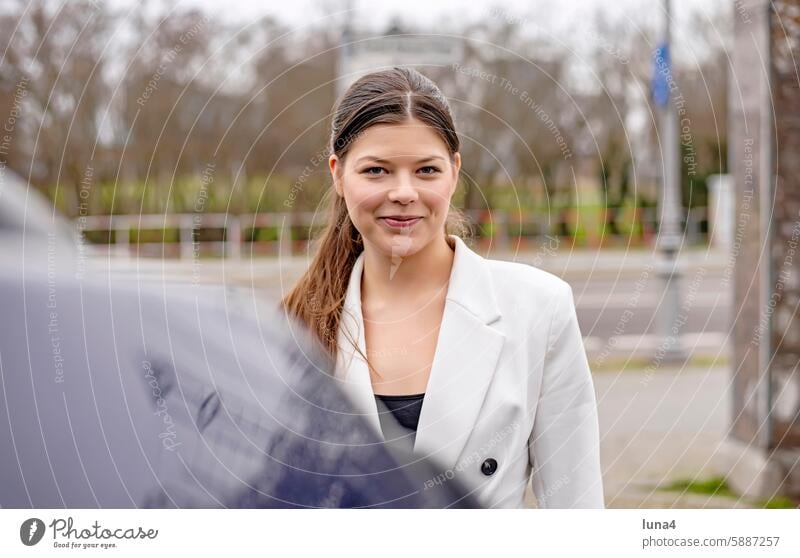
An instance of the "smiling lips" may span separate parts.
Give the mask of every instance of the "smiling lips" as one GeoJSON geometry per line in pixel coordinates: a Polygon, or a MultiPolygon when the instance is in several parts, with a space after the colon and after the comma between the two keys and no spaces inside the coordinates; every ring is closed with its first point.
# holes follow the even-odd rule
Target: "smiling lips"
{"type": "Polygon", "coordinates": [[[397,215],[393,216],[381,217],[378,219],[393,229],[402,229],[409,228],[413,226],[422,219],[422,217],[416,216],[406,216],[397,215]]]}

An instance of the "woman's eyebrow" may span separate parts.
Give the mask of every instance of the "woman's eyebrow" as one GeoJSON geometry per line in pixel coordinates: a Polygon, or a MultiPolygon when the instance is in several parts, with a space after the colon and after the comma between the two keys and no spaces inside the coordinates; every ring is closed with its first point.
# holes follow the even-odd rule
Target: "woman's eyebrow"
{"type": "MultiPolygon", "coordinates": [[[[385,159],[374,156],[367,155],[359,158],[355,163],[358,164],[366,160],[380,163],[385,164],[391,164],[390,160],[385,159]]],[[[419,164],[427,162],[434,160],[446,160],[440,156],[434,155],[416,161],[415,163],[419,164]]]]}

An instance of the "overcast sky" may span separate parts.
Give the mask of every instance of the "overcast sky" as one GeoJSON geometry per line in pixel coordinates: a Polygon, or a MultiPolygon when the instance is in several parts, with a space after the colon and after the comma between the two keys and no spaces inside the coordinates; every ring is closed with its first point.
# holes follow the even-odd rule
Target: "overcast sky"
{"type": "MultiPolygon", "coordinates": [[[[599,9],[611,20],[626,20],[633,17],[639,22],[644,18],[653,23],[663,20],[663,1],[659,0],[498,0],[471,2],[459,0],[352,0],[353,19],[359,26],[379,28],[385,27],[393,18],[424,28],[440,28],[466,21],[474,21],[484,17],[497,17],[497,13],[508,14],[508,18],[515,18],[567,31],[577,23],[588,22],[599,9]]],[[[265,15],[272,15],[294,26],[303,26],[311,20],[322,20],[346,12],[347,0],[293,0],[280,2],[260,0],[178,0],[177,4],[184,7],[197,6],[227,21],[246,23],[265,15]]],[[[727,0],[672,0],[677,34],[687,20],[718,9],[731,3],[727,0]]],[[[142,0],[113,0],[114,4],[121,6],[137,6],[142,0]]]]}

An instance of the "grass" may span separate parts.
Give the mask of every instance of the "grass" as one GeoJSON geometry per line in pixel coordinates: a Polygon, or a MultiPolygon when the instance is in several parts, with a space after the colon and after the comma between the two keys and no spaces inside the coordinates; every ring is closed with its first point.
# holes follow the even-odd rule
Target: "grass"
{"type": "Polygon", "coordinates": [[[728,498],[745,501],[751,504],[755,507],[766,509],[795,509],[799,507],[798,503],[784,496],[774,496],[767,500],[763,500],[751,501],[742,497],[731,488],[724,476],[715,476],[704,480],[692,479],[687,479],[677,480],[663,486],[658,487],[659,490],[668,491],[678,491],[691,494],[728,498]]]}
{"type": "MultiPolygon", "coordinates": [[[[606,358],[601,361],[594,359],[589,360],[592,372],[600,373],[617,372],[645,372],[651,365],[656,366],[651,358],[643,356],[639,357],[619,356],[618,357],[606,358]]],[[[687,362],[680,364],[682,368],[698,367],[703,368],[725,366],[729,364],[729,359],[726,355],[722,354],[718,356],[705,354],[699,355],[691,355],[687,362]]],[[[659,369],[671,369],[675,367],[672,363],[664,362],[655,367],[656,374],[659,369]]]]}
{"type": "Polygon", "coordinates": [[[693,494],[724,497],[734,498],[738,499],[739,495],[730,488],[725,478],[721,476],[717,476],[704,480],[678,480],[659,488],[668,491],[679,491],[693,494]]]}
{"type": "Polygon", "coordinates": [[[761,507],[767,509],[797,509],[799,506],[795,502],[788,498],[781,496],[777,496],[763,502],[761,507]]]}

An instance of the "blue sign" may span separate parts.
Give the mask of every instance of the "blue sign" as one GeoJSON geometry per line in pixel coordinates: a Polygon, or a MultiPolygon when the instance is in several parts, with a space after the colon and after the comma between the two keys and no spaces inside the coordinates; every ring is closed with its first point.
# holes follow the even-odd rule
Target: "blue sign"
{"type": "Polygon", "coordinates": [[[652,99],[656,106],[662,107],[666,106],[669,101],[669,85],[672,80],[669,48],[666,43],[661,43],[654,52],[653,59],[654,65],[651,86],[652,99]]]}

